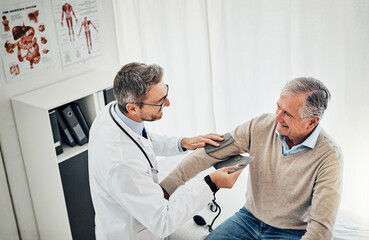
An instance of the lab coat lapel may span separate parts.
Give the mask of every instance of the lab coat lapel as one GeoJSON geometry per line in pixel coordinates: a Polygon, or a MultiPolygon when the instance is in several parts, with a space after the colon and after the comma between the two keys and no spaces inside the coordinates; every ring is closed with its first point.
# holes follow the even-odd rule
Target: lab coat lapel
{"type": "MultiPolygon", "coordinates": [[[[148,157],[154,168],[155,169],[157,169],[157,165],[156,156],[155,156],[152,142],[148,134],[148,138],[143,137],[138,135],[140,143],[141,147],[142,146],[146,153],[148,157]]],[[[157,172],[157,170],[153,170],[152,174],[154,182],[158,183],[157,172]]]]}
{"type": "MultiPolygon", "coordinates": [[[[157,163],[153,148],[153,145],[150,137],[148,133],[148,138],[146,138],[137,134],[122,121],[116,113],[113,108],[113,106],[111,106],[110,111],[113,117],[116,121],[123,129],[127,131],[127,132],[143,149],[147,155],[154,169],[157,169],[157,163]]],[[[158,183],[157,173],[154,172],[157,170],[153,170],[151,174],[155,182],[158,183]]]]}

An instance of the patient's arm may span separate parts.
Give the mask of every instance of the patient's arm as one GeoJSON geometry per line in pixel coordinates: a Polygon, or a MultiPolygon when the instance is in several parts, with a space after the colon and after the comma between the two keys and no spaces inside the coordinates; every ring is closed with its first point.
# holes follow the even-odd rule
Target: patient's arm
{"type": "Polygon", "coordinates": [[[166,190],[170,196],[178,187],[182,185],[187,181],[195,176],[199,173],[206,169],[207,169],[220,160],[212,157],[206,154],[203,148],[196,150],[192,153],[186,156],[177,166],[160,184],[162,188],[166,190]]]}
{"type": "Polygon", "coordinates": [[[225,160],[229,157],[235,155],[246,152],[248,152],[249,134],[245,134],[250,124],[246,123],[236,128],[231,134],[234,140],[231,144],[224,147],[214,152],[207,154],[203,148],[195,150],[195,151],[184,158],[177,166],[160,184],[163,189],[170,195],[180,186],[184,184],[187,181],[206,169],[214,165],[216,162],[225,160]]]}

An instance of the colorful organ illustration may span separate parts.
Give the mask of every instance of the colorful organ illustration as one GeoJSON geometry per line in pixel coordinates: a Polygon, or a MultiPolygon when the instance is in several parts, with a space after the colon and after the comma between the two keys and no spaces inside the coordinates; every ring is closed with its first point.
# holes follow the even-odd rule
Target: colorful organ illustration
{"type": "Polygon", "coordinates": [[[22,25],[24,26],[17,26],[13,27],[12,31],[13,37],[16,42],[12,43],[8,41],[4,45],[6,52],[10,54],[14,53],[14,49],[17,48],[17,52],[18,60],[23,63],[24,59],[30,62],[30,68],[33,69],[33,64],[39,63],[41,58],[39,50],[39,46],[37,42],[37,38],[35,36],[35,31],[33,27],[28,26],[22,25]]]}
{"type": "Polygon", "coordinates": [[[44,32],[45,28],[45,25],[41,24],[40,26],[39,24],[39,30],[40,32],[44,32]]]}
{"type": "Polygon", "coordinates": [[[14,65],[13,64],[10,68],[10,74],[17,75],[19,75],[20,72],[18,64],[14,65]]]}
{"type": "Polygon", "coordinates": [[[38,23],[38,20],[39,10],[36,10],[36,11],[29,13],[28,12],[28,17],[30,21],[35,21],[33,22],[38,23]]]}

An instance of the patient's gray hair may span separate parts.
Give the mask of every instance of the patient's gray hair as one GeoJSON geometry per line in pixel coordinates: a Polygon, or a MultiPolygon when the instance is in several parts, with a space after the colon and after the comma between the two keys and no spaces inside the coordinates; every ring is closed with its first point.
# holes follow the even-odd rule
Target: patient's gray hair
{"type": "Polygon", "coordinates": [[[146,95],[150,88],[150,85],[159,83],[162,79],[163,75],[163,68],[158,65],[153,64],[149,65],[142,63],[134,62],[124,65],[118,72],[114,80],[113,89],[113,93],[116,100],[119,105],[121,105],[123,111],[126,111],[126,104],[131,103],[140,103],[145,99],[146,95]]]}
{"type": "Polygon", "coordinates": [[[328,105],[328,101],[330,100],[331,96],[329,91],[323,83],[317,79],[310,77],[301,77],[292,80],[286,83],[285,87],[281,90],[281,95],[296,94],[303,93],[307,93],[307,98],[304,105],[300,108],[299,113],[301,119],[306,120],[312,117],[317,116],[323,117],[324,112],[328,105]]]}

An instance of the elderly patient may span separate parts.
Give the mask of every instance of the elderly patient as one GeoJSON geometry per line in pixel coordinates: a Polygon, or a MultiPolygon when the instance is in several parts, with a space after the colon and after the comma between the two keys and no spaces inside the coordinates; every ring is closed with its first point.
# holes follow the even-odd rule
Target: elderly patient
{"type": "Polygon", "coordinates": [[[201,171],[230,156],[245,153],[255,156],[255,160],[249,165],[249,171],[245,205],[236,213],[211,232],[206,239],[312,239],[316,240],[328,239],[332,238],[332,232],[341,196],[343,158],[340,148],[332,139],[322,127],[320,123],[331,94],[322,82],[313,78],[298,78],[288,82],[282,90],[278,101],[275,114],[264,114],[249,121],[237,127],[231,134],[234,140],[230,145],[208,154],[202,149],[197,150],[185,158],[169,176],[161,182],[161,186],[171,195],[176,188],[201,171]]]}

